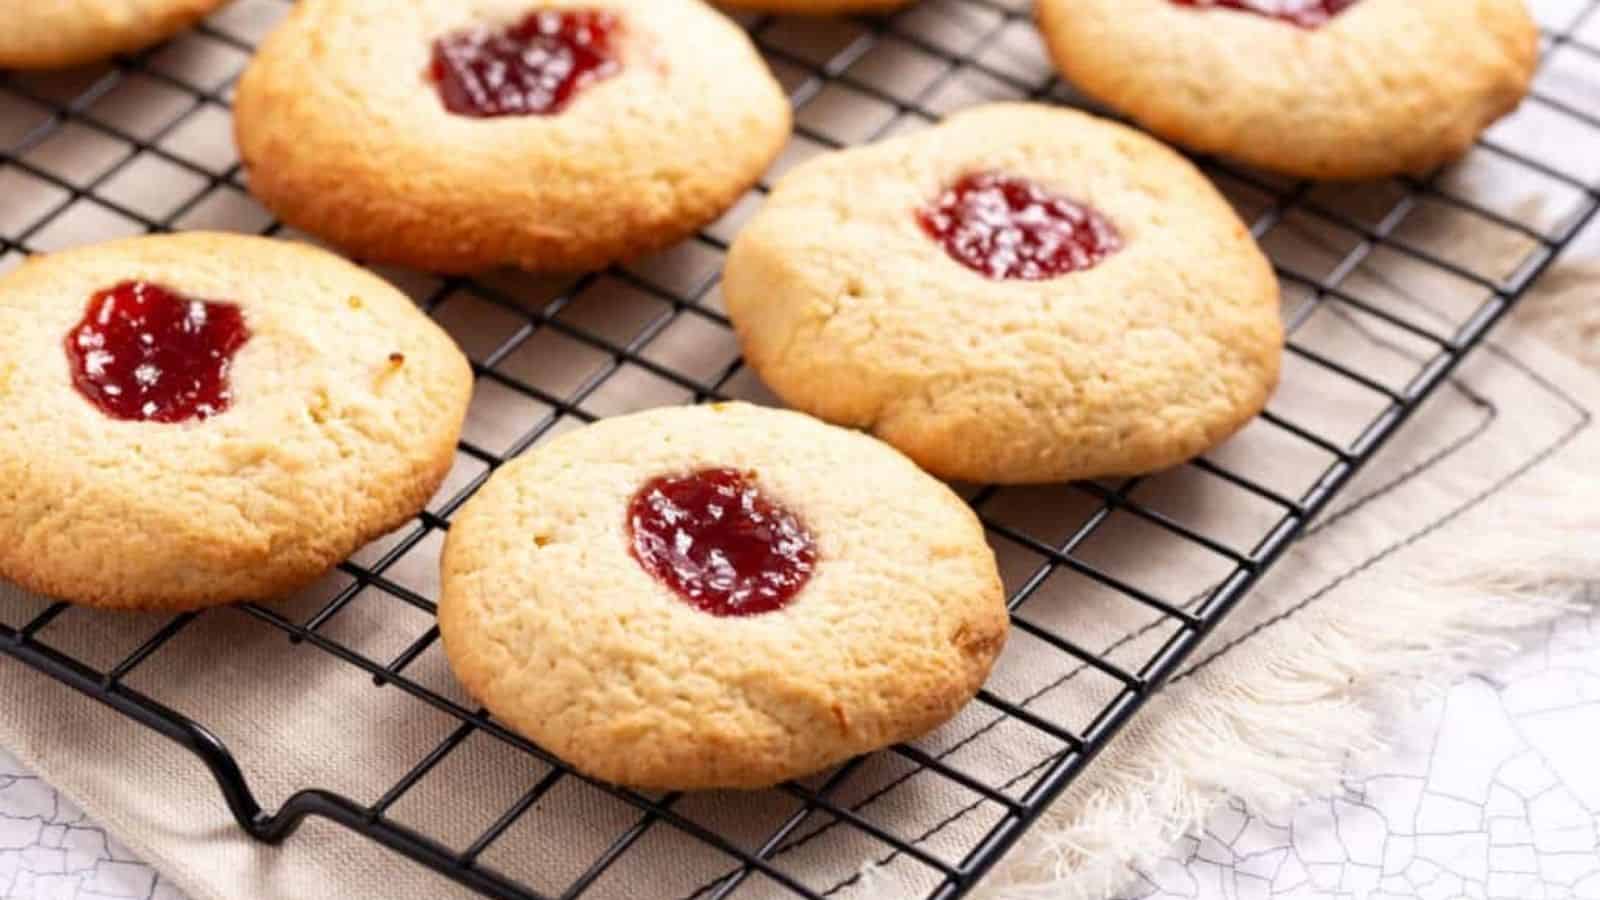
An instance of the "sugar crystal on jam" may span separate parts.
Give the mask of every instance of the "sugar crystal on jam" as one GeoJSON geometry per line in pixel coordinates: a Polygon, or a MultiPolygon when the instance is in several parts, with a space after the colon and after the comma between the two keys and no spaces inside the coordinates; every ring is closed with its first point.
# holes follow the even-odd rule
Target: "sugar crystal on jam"
{"type": "Polygon", "coordinates": [[[107,415],[120,420],[172,423],[207,419],[226,411],[233,400],[228,375],[235,354],[251,337],[239,306],[185,297],[165,287],[142,281],[127,281],[93,295],[83,318],[68,334],[64,345],[77,391],[107,415]]]}
{"type": "Polygon", "coordinates": [[[446,109],[458,115],[480,118],[559,114],[587,86],[615,75],[622,69],[616,46],[619,27],[618,17],[609,11],[569,10],[540,10],[507,27],[478,26],[446,35],[434,41],[430,74],[446,109]]]}
{"type": "Polygon", "coordinates": [[[1055,196],[1027,179],[991,172],[968,173],[940,194],[931,205],[918,211],[918,219],[926,232],[943,246],[951,258],[992,279],[1044,280],[1091,268],[1122,248],[1122,238],[1114,225],[1099,212],[1067,198],[1055,196]]]}
{"type": "Polygon", "coordinates": [[[1200,8],[1223,8],[1248,12],[1286,21],[1301,27],[1313,29],[1326,24],[1336,16],[1355,4],[1358,0],[1171,0],[1179,5],[1200,8]]]}
{"type": "Polygon", "coordinates": [[[790,603],[810,579],[816,565],[816,546],[811,534],[795,515],[761,492],[752,477],[733,469],[708,469],[686,474],[659,477],[642,486],[629,505],[628,527],[634,556],[641,566],[689,604],[716,617],[746,616],[775,611],[790,603]]]}

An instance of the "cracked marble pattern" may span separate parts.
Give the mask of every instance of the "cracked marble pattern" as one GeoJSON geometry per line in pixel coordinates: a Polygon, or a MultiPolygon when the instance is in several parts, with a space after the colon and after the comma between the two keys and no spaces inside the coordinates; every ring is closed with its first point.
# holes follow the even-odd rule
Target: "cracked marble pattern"
{"type": "Polygon", "coordinates": [[[1212,817],[1201,834],[1185,839],[1170,856],[1143,870],[1141,882],[1124,900],[1577,900],[1600,899],[1600,629],[1600,612],[1566,619],[1548,631],[1537,647],[1512,663],[1464,680],[1396,725],[1395,752],[1376,772],[1348,776],[1339,795],[1307,802],[1288,812],[1263,815],[1234,800],[1212,817]]]}
{"type": "MultiPolygon", "coordinates": [[[[1600,614],[1600,609],[1554,625],[1528,653],[1507,664],[1465,680],[1396,723],[1396,751],[1377,772],[1350,775],[1338,796],[1309,801],[1286,813],[1261,814],[1234,800],[1215,814],[1201,834],[1185,839],[1169,857],[1142,871],[1140,882],[1124,900],[1600,900],[1600,614]]],[[[184,900],[177,888],[135,858],[64,799],[0,749],[0,897],[21,900],[184,900]]]]}
{"type": "Polygon", "coordinates": [[[11,756],[0,749],[0,897],[21,900],[182,900],[182,894],[37,777],[27,774],[11,756]]]}

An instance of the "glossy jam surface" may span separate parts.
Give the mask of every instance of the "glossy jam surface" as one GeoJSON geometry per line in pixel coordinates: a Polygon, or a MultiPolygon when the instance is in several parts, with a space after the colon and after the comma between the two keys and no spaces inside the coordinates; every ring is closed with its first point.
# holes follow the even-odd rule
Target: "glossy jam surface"
{"type": "Polygon", "coordinates": [[[794,515],[768,499],[748,475],[731,469],[707,469],[685,475],[660,477],[644,485],[633,498],[628,515],[633,554],[641,566],[691,605],[715,616],[746,616],[775,611],[789,604],[809,580],[817,563],[814,538],[794,515]]]}
{"type": "Polygon", "coordinates": [[[1123,240],[1114,225],[1097,211],[1048,192],[1027,179],[995,173],[972,173],[947,188],[932,204],[917,212],[922,227],[954,260],[992,279],[1044,280],[1091,268],[1122,248],[1123,240]]]}
{"type": "Polygon", "coordinates": [[[1244,11],[1283,20],[1304,28],[1316,28],[1325,24],[1341,13],[1355,4],[1359,0],[1171,0],[1179,5],[1200,8],[1223,8],[1244,11]]]}
{"type": "Polygon", "coordinates": [[[175,423],[206,419],[226,411],[232,400],[228,374],[235,354],[251,337],[239,306],[185,297],[161,286],[132,280],[93,295],[82,320],[66,335],[65,347],[76,389],[108,416],[121,420],[175,423]]]}
{"type": "Polygon", "coordinates": [[[615,47],[619,24],[618,16],[610,12],[578,10],[545,10],[534,12],[516,24],[503,28],[479,27],[451,33],[434,41],[430,73],[446,109],[455,114],[480,118],[560,113],[583,88],[619,73],[621,66],[615,47]]]}

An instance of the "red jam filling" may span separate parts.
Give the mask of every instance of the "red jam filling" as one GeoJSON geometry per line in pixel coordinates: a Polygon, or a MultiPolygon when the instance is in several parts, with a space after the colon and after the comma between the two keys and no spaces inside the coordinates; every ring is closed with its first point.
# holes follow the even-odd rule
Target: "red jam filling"
{"type": "Polygon", "coordinates": [[[1336,16],[1355,4],[1359,0],[1171,0],[1179,5],[1202,8],[1223,8],[1245,11],[1283,20],[1304,28],[1317,28],[1327,23],[1336,16]]]}
{"type": "Polygon", "coordinates": [[[543,10],[532,13],[517,23],[505,28],[478,27],[452,33],[434,41],[430,73],[446,109],[458,115],[481,118],[524,115],[549,115],[561,112],[579,92],[591,84],[617,74],[621,68],[615,45],[620,20],[611,12],[576,10],[543,10]]]}
{"type": "Polygon", "coordinates": [[[173,423],[206,419],[224,412],[232,402],[228,373],[235,353],[251,338],[241,310],[236,305],[191,299],[147,282],[129,281],[92,295],[83,319],[66,335],[65,347],[77,391],[108,416],[122,420],[173,423]]]}
{"type": "Polygon", "coordinates": [[[1026,179],[994,173],[974,173],[963,177],[917,214],[922,227],[954,260],[992,279],[1046,280],[1093,267],[1123,247],[1123,240],[1114,225],[1099,212],[1065,198],[1053,195],[1026,179]]]}
{"type": "Polygon", "coordinates": [[[817,562],[814,539],[797,517],[765,497],[748,475],[731,469],[708,469],[685,475],[656,478],[643,486],[633,498],[628,512],[633,554],[641,566],[695,608],[719,617],[754,615],[774,611],[788,605],[809,580],[817,562]]]}

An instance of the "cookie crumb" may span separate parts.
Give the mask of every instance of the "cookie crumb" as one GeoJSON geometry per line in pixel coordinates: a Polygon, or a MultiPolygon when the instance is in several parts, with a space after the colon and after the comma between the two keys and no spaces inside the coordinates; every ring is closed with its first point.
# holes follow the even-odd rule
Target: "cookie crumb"
{"type": "Polygon", "coordinates": [[[376,378],[376,385],[380,388],[392,377],[400,372],[406,364],[406,358],[404,354],[399,352],[393,352],[388,355],[386,363],[379,372],[376,378]]]}
{"type": "Polygon", "coordinates": [[[320,425],[326,424],[331,403],[325,389],[318,389],[307,409],[308,413],[314,422],[320,425]]]}
{"type": "Polygon", "coordinates": [[[989,658],[997,655],[1004,644],[1003,634],[993,633],[981,628],[976,629],[969,627],[968,622],[959,625],[951,638],[951,643],[967,656],[975,658],[989,658]]]}
{"type": "Polygon", "coordinates": [[[360,310],[364,308],[364,301],[358,296],[353,295],[348,298],[347,303],[352,310],[360,310]]]}

